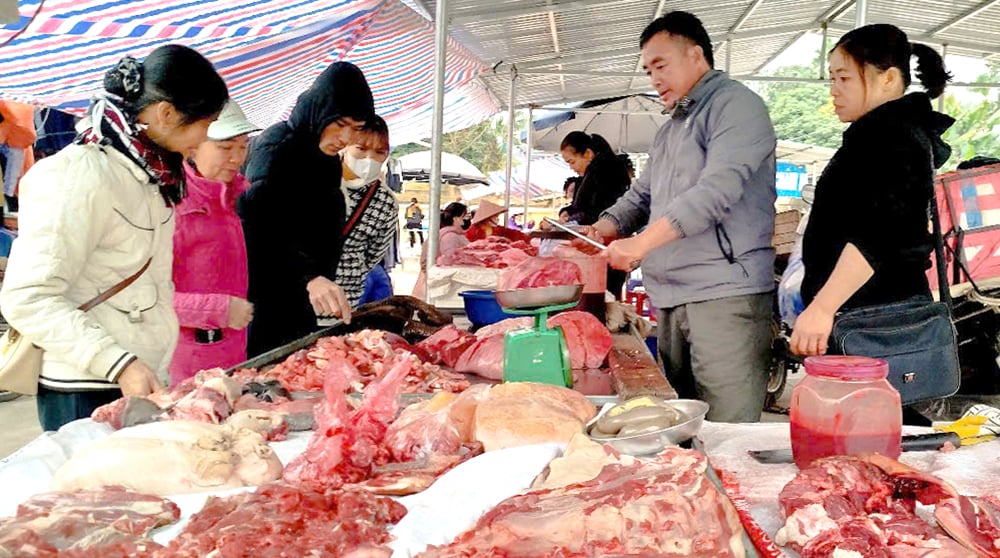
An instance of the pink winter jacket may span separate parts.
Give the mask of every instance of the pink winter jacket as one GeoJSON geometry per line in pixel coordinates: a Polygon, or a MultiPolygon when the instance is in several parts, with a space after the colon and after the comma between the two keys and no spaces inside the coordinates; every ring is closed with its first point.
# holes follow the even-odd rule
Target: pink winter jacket
{"type": "Polygon", "coordinates": [[[227,328],[230,296],[246,298],[248,285],[247,251],[241,222],[235,210],[236,199],[250,185],[240,173],[228,184],[203,178],[190,164],[184,163],[188,196],[177,206],[174,239],[174,255],[173,278],[176,290],[174,305],[180,325],[179,341],[170,366],[171,382],[175,384],[203,369],[218,367],[228,367],[246,360],[247,331],[227,328]],[[196,332],[200,330],[222,329],[222,340],[210,343],[196,342],[196,332]]]}

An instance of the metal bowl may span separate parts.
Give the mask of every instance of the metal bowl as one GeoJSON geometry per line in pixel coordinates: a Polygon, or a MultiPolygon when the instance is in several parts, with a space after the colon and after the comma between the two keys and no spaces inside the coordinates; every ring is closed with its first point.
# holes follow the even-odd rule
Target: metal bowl
{"type": "Polygon", "coordinates": [[[496,291],[495,296],[500,306],[505,309],[527,309],[566,304],[579,300],[583,291],[583,285],[562,285],[554,286],[496,291]]]}
{"type": "MultiPolygon", "coordinates": [[[[609,444],[621,453],[631,455],[646,455],[655,454],[672,445],[677,445],[694,437],[700,432],[705,416],[709,409],[709,405],[703,401],[686,399],[664,401],[684,415],[684,421],[662,430],[634,436],[610,438],[590,438],[596,442],[602,444],[609,444]]],[[[590,421],[585,427],[589,437],[589,430],[597,420],[600,415],[590,421]]]]}

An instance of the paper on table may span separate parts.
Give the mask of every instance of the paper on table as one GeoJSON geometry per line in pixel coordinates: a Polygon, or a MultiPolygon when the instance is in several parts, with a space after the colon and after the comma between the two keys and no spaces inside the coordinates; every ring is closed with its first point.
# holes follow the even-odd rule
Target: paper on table
{"type": "Polygon", "coordinates": [[[57,432],[45,432],[0,462],[0,485],[3,489],[3,498],[0,498],[0,517],[15,516],[18,505],[34,495],[50,491],[51,480],[56,470],[62,466],[75,453],[92,442],[105,437],[114,430],[106,424],[93,422],[90,418],[71,422],[64,426],[57,432]]]}
{"type": "Polygon", "coordinates": [[[392,558],[409,558],[433,545],[447,544],[478,521],[481,516],[501,502],[526,490],[551,461],[562,453],[564,446],[560,444],[544,444],[504,449],[486,453],[461,464],[442,476],[428,489],[418,494],[402,498],[398,501],[407,507],[408,513],[390,532],[397,538],[389,546],[394,550],[392,558]]]}

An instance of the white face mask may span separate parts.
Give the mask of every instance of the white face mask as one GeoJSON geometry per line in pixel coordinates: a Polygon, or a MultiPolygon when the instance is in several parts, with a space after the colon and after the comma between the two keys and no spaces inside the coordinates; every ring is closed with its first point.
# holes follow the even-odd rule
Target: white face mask
{"type": "Polygon", "coordinates": [[[382,170],[382,163],[370,158],[358,159],[352,156],[349,151],[344,151],[344,161],[346,165],[354,174],[358,176],[358,181],[362,184],[367,184],[376,180],[380,177],[382,170]]]}

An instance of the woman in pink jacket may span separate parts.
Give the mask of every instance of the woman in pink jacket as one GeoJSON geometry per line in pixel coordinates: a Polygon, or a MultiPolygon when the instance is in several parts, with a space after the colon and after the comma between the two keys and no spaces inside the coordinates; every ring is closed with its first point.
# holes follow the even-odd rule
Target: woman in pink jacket
{"type": "Polygon", "coordinates": [[[185,164],[187,196],[177,207],[177,224],[174,236],[174,257],[173,278],[176,289],[174,305],[180,325],[179,341],[170,366],[171,384],[175,385],[203,369],[232,366],[245,360],[247,341],[246,328],[253,316],[253,306],[246,300],[248,284],[247,252],[241,222],[235,210],[236,199],[248,186],[248,181],[238,172],[247,155],[248,134],[259,129],[247,120],[235,102],[230,100],[217,119],[208,129],[208,138],[185,164]]]}

